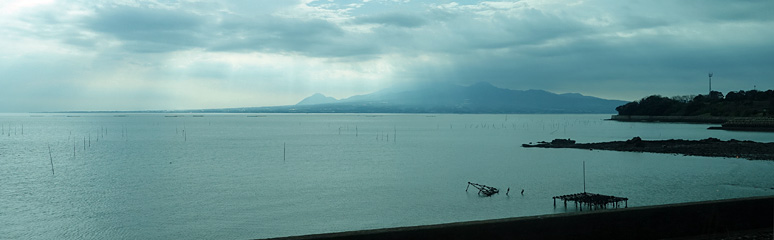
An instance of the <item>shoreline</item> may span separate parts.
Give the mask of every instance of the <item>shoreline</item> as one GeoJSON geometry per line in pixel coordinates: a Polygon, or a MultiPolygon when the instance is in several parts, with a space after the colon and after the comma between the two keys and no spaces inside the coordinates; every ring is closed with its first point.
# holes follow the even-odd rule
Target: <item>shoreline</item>
{"type": "Polygon", "coordinates": [[[743,131],[766,132],[774,132],[774,118],[768,117],[740,117],[718,116],[657,116],[635,115],[612,115],[609,120],[624,122],[652,122],[675,123],[709,124],[721,124],[721,126],[712,126],[707,129],[714,130],[743,131]]]}
{"type": "Polygon", "coordinates": [[[612,115],[609,120],[625,122],[658,122],[681,123],[711,124],[721,124],[736,118],[734,117],[726,117],[704,116],[659,116],[637,115],[612,115]]]}
{"type": "Polygon", "coordinates": [[[751,160],[765,160],[774,161],[774,143],[765,143],[750,141],[744,141],[734,140],[724,141],[714,138],[709,138],[701,140],[682,140],[678,139],[662,140],[643,140],[639,137],[635,137],[625,141],[617,141],[593,143],[577,143],[573,140],[567,139],[556,139],[550,142],[539,142],[536,144],[523,144],[522,147],[529,148],[570,148],[592,150],[604,150],[634,152],[643,152],[673,154],[681,154],[691,156],[718,157],[733,158],[743,158],[751,160]]]}

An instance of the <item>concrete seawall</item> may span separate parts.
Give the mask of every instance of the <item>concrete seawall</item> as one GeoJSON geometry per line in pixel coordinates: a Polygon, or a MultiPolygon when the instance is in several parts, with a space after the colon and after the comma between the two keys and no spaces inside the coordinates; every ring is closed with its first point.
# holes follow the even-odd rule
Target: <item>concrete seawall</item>
{"type": "Polygon", "coordinates": [[[323,234],[290,237],[277,239],[590,239],[651,239],[692,237],[708,235],[722,236],[747,231],[771,231],[774,227],[774,196],[654,206],[549,215],[490,220],[432,225],[323,234]]]}

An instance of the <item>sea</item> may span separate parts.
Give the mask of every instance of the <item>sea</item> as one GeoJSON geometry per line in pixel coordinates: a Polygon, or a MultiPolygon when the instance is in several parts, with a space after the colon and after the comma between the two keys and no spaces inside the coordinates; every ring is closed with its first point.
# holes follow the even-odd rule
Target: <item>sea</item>
{"type": "Polygon", "coordinates": [[[593,150],[522,148],[521,144],[570,138],[579,142],[619,141],[640,137],[645,140],[714,138],[774,142],[774,133],[707,130],[707,124],[617,122],[607,120],[610,115],[420,114],[113,114],[104,113],[28,114],[0,114],[0,239],[253,239],[553,214],[580,211],[573,206],[554,205],[552,196],[588,192],[629,198],[628,207],[774,195],[774,161],[593,150]],[[500,188],[500,193],[489,197],[480,196],[467,182],[500,188]]]}

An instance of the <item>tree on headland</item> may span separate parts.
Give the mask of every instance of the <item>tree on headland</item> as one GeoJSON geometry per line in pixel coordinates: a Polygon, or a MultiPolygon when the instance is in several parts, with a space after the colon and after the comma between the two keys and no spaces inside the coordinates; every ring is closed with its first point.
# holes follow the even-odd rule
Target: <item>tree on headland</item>
{"type": "Polygon", "coordinates": [[[713,116],[733,116],[740,117],[763,116],[770,117],[774,116],[774,90],[760,91],[755,90],[747,91],[740,90],[735,92],[733,91],[729,92],[724,96],[721,92],[713,91],[708,95],[686,96],[678,96],[669,98],[658,95],[649,96],[638,101],[631,102],[616,108],[620,115],[670,116],[700,116],[704,115],[713,116]]]}
{"type": "Polygon", "coordinates": [[[631,102],[616,108],[620,115],[640,115],[661,116],[672,115],[678,108],[682,103],[676,100],[669,98],[663,97],[659,95],[653,95],[648,97],[644,98],[639,101],[631,102]]]}

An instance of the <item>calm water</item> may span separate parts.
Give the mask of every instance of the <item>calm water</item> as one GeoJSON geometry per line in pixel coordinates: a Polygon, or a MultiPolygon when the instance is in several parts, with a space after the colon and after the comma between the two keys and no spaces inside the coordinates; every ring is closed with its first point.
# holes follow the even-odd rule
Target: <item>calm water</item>
{"type": "Polygon", "coordinates": [[[772,142],[774,134],[706,130],[707,125],[681,124],[626,123],[601,120],[608,115],[320,115],[309,114],[267,115],[214,115],[169,117],[155,114],[129,114],[119,117],[108,114],[51,115],[0,114],[3,134],[0,138],[0,237],[14,239],[133,239],[208,238],[247,239],[500,218],[558,213],[575,209],[554,208],[551,196],[583,192],[582,162],[586,161],[587,191],[630,198],[629,206],[638,206],[765,195],[774,195],[774,162],[659,154],[565,149],[524,149],[520,144],[568,137],[583,142],[623,140],[638,136],[644,139],[701,139],[709,137],[772,142]],[[468,181],[511,189],[514,194],[480,198],[475,191],[464,192],[468,181]]]}

